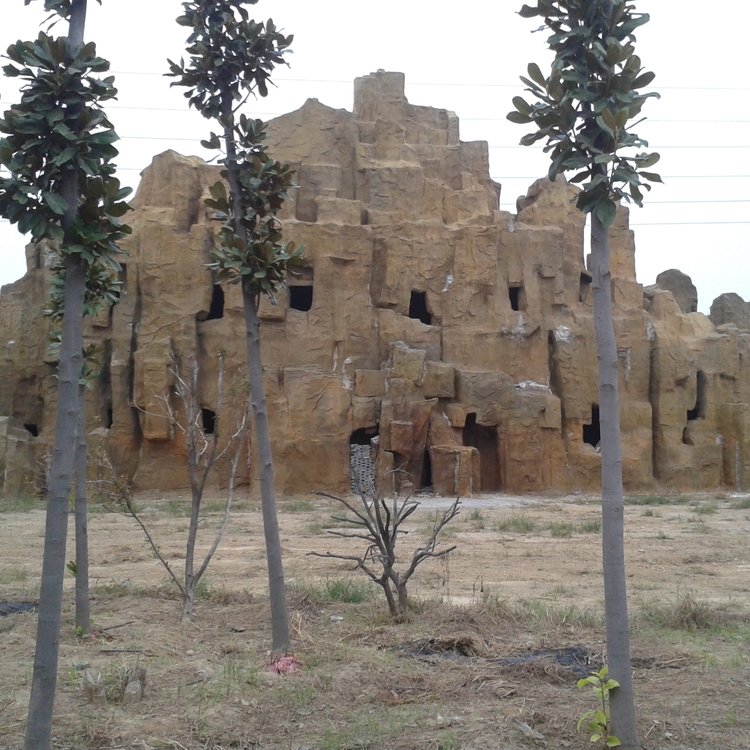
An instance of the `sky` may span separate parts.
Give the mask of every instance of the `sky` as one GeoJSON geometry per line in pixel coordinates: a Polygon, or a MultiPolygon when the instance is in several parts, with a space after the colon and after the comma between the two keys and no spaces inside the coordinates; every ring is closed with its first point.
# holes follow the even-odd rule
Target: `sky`
{"type": "MultiPolygon", "coordinates": [[[[258,20],[273,18],[278,27],[295,36],[288,66],[277,71],[269,97],[248,102],[246,113],[266,119],[295,110],[311,97],[333,107],[352,110],[353,79],[380,69],[405,73],[407,98],[412,103],[451,110],[459,116],[462,141],[484,140],[489,143],[491,177],[502,185],[501,209],[514,211],[516,200],[536,178],[546,175],[548,160],[540,145],[524,148],[517,143],[528,128],[505,121],[513,96],[525,93],[518,78],[532,59],[546,69],[551,58],[545,44],[546,32],[532,33],[541,23],[518,16],[522,0],[380,0],[372,5],[344,0],[260,0],[251,10],[258,20]]],[[[643,108],[648,119],[636,129],[662,157],[657,167],[665,182],[647,194],[645,208],[632,207],[631,225],[635,232],[637,281],[651,285],[660,271],[676,267],[691,277],[698,290],[699,310],[707,313],[715,296],[731,290],[750,302],[750,178],[750,88],[743,59],[750,19],[750,4],[744,0],[714,0],[709,6],[697,0],[637,0],[637,10],[650,13],[652,21],[637,32],[637,51],[645,68],[658,76],[650,88],[662,94],[643,108]]],[[[98,54],[110,60],[120,97],[106,108],[121,138],[118,162],[120,181],[136,188],[140,173],[155,155],[170,148],[185,154],[206,155],[198,142],[210,132],[210,124],[188,108],[180,90],[169,88],[166,58],[178,59],[184,47],[185,30],[173,22],[182,9],[180,0],[104,0],[102,5],[89,0],[86,39],[97,43],[98,54]]],[[[0,51],[16,40],[34,38],[46,16],[41,0],[24,7],[23,0],[3,0],[5,13],[0,31],[0,51]]],[[[24,238],[3,219],[0,223],[0,284],[10,283],[25,273],[24,238]]],[[[14,81],[0,76],[0,110],[5,110],[18,96],[14,81]]]]}

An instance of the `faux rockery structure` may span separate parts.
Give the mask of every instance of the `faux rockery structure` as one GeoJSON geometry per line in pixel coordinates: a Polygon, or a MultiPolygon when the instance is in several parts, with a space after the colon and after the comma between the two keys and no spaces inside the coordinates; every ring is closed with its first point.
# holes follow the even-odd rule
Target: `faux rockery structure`
{"type": "MultiPolygon", "coordinates": [[[[273,155],[296,166],[298,185],[281,214],[285,238],[305,246],[305,265],[276,303],[261,302],[262,342],[278,490],[289,495],[317,489],[346,492],[354,474],[386,491],[430,487],[445,495],[498,491],[520,493],[598,488],[600,469],[596,358],[589,273],[584,256],[584,218],[574,207],[575,187],[539,180],[519,202],[515,214],[498,210],[500,186],[490,179],[486,142],[460,142],[458,117],[447,111],[407,103],[402,74],[379,72],[356,80],[353,112],[332,109],[314,100],[268,124],[273,155]]],[[[96,344],[101,371],[88,396],[90,442],[105,446],[116,468],[140,489],[167,489],[187,486],[184,442],[162,414],[172,386],[170,359],[194,356],[200,364],[203,419],[209,429],[216,407],[215,376],[218,353],[223,351],[228,374],[244,372],[245,341],[240,292],[236,286],[217,285],[206,266],[215,226],[203,205],[218,168],[170,151],[156,157],[144,174],[129,219],[135,231],[124,246],[122,301],[87,324],[87,340],[96,344]]],[[[620,366],[624,482],[629,490],[746,487],[750,439],[750,334],[723,314],[719,326],[700,313],[683,311],[671,291],[654,286],[644,290],[635,277],[634,240],[623,208],[611,231],[614,306],[620,366]]],[[[42,314],[49,277],[43,250],[29,247],[27,276],[2,290],[0,310],[0,478],[6,493],[21,491],[43,473],[41,460],[53,434],[55,366],[47,350],[47,321],[42,314]]],[[[250,450],[244,478],[256,477],[250,450]]]]}

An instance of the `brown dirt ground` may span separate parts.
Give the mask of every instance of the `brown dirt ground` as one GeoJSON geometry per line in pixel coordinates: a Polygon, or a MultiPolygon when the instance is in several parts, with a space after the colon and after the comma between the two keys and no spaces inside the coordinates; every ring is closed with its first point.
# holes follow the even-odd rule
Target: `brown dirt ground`
{"type": "MultiPolygon", "coordinates": [[[[602,657],[600,550],[597,500],[587,497],[512,498],[499,496],[465,501],[460,516],[447,528],[446,543],[458,545],[448,558],[426,562],[417,572],[410,590],[416,605],[409,623],[392,623],[379,590],[361,604],[335,601],[327,590],[350,577],[368,587],[342,561],[307,556],[308,551],[345,550],[346,541],[326,534],[335,502],[320,498],[285,498],[281,504],[281,525],[296,653],[304,665],[300,674],[278,677],[263,672],[270,638],[260,512],[247,500],[234,511],[230,528],[209,571],[194,625],[179,625],[180,604],[131,519],[99,509],[90,518],[94,635],[80,640],[73,634],[72,577],[67,583],[55,725],[55,748],[319,750],[476,750],[592,747],[576,729],[577,716],[593,706],[591,697],[576,687],[577,674],[549,657],[519,665],[505,657],[527,656],[532,650],[580,647],[595,667],[602,657]],[[82,685],[83,664],[108,678],[137,663],[148,669],[145,698],[129,705],[88,703],[82,685]]],[[[633,625],[635,681],[642,744],[649,750],[747,750],[750,746],[750,544],[750,505],[747,495],[632,497],[626,508],[628,573],[633,625]]],[[[35,614],[15,614],[0,619],[0,748],[20,748],[33,657],[35,614]]],[[[0,514],[0,601],[34,600],[38,586],[44,517],[38,507],[0,514]]],[[[187,523],[183,497],[140,496],[139,503],[164,552],[179,567],[187,523]]],[[[407,554],[429,525],[441,500],[425,496],[402,543],[407,554]]],[[[206,521],[204,548],[219,517],[217,499],[206,521]]]]}

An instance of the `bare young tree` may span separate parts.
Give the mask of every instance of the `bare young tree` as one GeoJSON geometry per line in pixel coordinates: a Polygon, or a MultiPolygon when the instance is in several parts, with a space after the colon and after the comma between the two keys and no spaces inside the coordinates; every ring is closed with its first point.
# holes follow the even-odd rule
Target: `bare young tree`
{"type": "Polygon", "coordinates": [[[334,520],[345,525],[345,530],[329,529],[327,533],[342,538],[364,540],[368,544],[364,552],[358,554],[309,552],[310,555],[351,561],[356,569],[360,569],[375,583],[383,589],[391,615],[398,620],[405,618],[409,607],[407,584],[419,565],[427,559],[445,556],[455,549],[455,545],[438,550],[438,537],[445,526],[460,512],[460,499],[456,498],[448,508],[436,516],[431,532],[425,541],[413,551],[410,561],[404,571],[397,570],[397,547],[400,537],[408,533],[401,527],[421,504],[410,497],[402,498],[394,497],[390,499],[360,490],[356,501],[323,492],[316,493],[333,499],[342,504],[349,514],[331,516],[334,520]]]}
{"type": "Polygon", "coordinates": [[[107,476],[99,485],[99,493],[136,521],[145,535],[148,544],[182,595],[182,622],[194,621],[194,604],[198,586],[217,550],[228,525],[235,492],[239,462],[246,446],[248,409],[245,397],[243,408],[236,412],[237,418],[230,435],[224,441],[222,428],[225,417],[224,388],[224,357],[219,355],[216,409],[209,426],[205,425],[199,392],[199,366],[195,358],[191,358],[185,374],[175,358],[170,369],[174,380],[172,398],[164,398],[165,414],[175,429],[183,433],[186,445],[191,496],[190,518],[186,543],[185,565],[182,575],[175,570],[161,550],[146,522],[138,510],[129,484],[116,475],[106,456],[99,456],[99,465],[107,476]],[[204,494],[209,478],[219,462],[229,456],[229,479],[223,514],[212,543],[200,563],[196,565],[196,551],[204,494]]]}

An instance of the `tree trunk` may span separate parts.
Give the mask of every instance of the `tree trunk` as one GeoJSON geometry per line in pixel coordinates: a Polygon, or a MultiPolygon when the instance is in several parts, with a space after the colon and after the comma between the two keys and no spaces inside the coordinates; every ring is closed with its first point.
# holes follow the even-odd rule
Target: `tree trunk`
{"type": "Polygon", "coordinates": [[[47,510],[35,653],[24,750],[46,750],[50,748],[52,719],[57,673],[63,588],[66,558],[66,538],[79,406],[79,379],[81,374],[83,334],[83,309],[85,289],[85,270],[79,256],[67,256],[65,263],[65,274],[63,329],[59,363],[58,395],[54,444],[46,494],[47,510]]]}
{"type": "MultiPolygon", "coordinates": [[[[63,587],[64,580],[69,502],[75,459],[76,436],[80,406],[79,389],[83,358],[83,324],[86,276],[86,270],[80,255],[67,255],[64,264],[65,281],[62,334],[58,372],[58,393],[54,444],[46,492],[47,508],[35,651],[24,750],[49,750],[51,743],[52,719],[57,676],[63,587]]],[[[87,0],[72,0],[67,43],[74,51],[83,44],[87,0]]],[[[79,196],[79,187],[76,173],[68,173],[61,189],[68,205],[62,223],[66,233],[75,221],[79,196]]]]}
{"type": "MultiPolygon", "coordinates": [[[[269,586],[269,595],[272,624],[272,656],[286,655],[292,651],[279,530],[276,505],[274,472],[261,357],[260,325],[257,313],[258,294],[252,287],[252,277],[243,277],[242,286],[244,314],[246,329],[249,382],[260,484],[269,586]]],[[[225,163],[229,187],[235,234],[247,243],[246,233],[241,222],[244,211],[241,201],[241,188],[238,177],[236,148],[232,126],[234,119],[232,107],[233,101],[230,95],[224,104],[222,121],[226,151],[225,163]]]]}
{"type": "Polygon", "coordinates": [[[274,474],[268,418],[263,378],[259,321],[256,308],[257,296],[243,281],[243,299],[247,339],[248,364],[257,458],[258,463],[268,572],[272,628],[272,655],[287,655],[291,650],[291,644],[280,538],[276,506],[274,474]]]}
{"type": "Polygon", "coordinates": [[[592,281],[594,318],[599,374],[599,402],[602,472],[602,535],[607,657],[610,677],[618,681],[621,686],[610,693],[612,732],[621,741],[623,750],[639,750],[636,726],[629,638],[629,628],[624,553],[624,495],[623,491],[618,376],[618,357],[613,322],[609,240],[608,231],[592,211],[591,217],[592,281]]]}
{"type": "Polygon", "coordinates": [[[79,409],[76,444],[75,473],[76,490],[75,499],[75,563],[76,567],[75,584],[75,620],[76,634],[80,636],[88,634],[90,630],[89,563],[88,559],[87,502],[87,448],[85,412],[84,386],[79,386],[79,409]]]}

